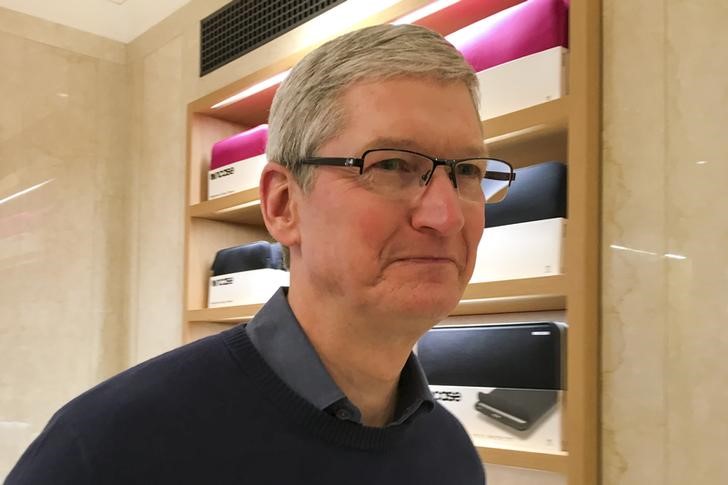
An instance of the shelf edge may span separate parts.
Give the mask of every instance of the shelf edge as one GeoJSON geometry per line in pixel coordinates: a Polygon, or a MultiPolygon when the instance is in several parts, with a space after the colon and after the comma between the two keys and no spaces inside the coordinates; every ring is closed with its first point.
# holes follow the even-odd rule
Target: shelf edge
{"type": "Polygon", "coordinates": [[[516,138],[523,132],[535,129],[539,130],[552,129],[566,129],[568,123],[569,109],[569,95],[563,97],[482,121],[483,132],[486,134],[486,143],[493,143],[505,138],[516,138]]]}
{"type": "Polygon", "coordinates": [[[472,283],[468,285],[462,297],[462,300],[470,300],[524,296],[557,295],[561,296],[566,295],[566,276],[562,274],[557,275],[518,279],[476,283],[472,283]]]}
{"type": "Polygon", "coordinates": [[[568,463],[568,453],[564,452],[556,454],[513,450],[485,447],[476,447],[479,456],[484,463],[552,472],[564,475],[567,473],[568,463]]]}

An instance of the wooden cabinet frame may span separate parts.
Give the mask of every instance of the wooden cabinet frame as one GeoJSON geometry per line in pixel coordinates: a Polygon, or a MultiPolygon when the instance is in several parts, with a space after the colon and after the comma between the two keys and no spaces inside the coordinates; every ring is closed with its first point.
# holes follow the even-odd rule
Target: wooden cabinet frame
{"type": "MultiPolygon", "coordinates": [[[[566,275],[470,285],[453,315],[465,315],[565,309],[569,326],[569,343],[566,356],[567,384],[564,427],[567,452],[558,454],[525,452],[491,448],[477,449],[485,462],[554,472],[567,476],[569,485],[596,485],[599,480],[599,362],[600,236],[601,0],[572,0],[570,7],[570,31],[569,94],[562,98],[484,121],[483,126],[492,154],[515,153],[526,160],[530,151],[554,148],[568,159],[568,227],[566,241],[566,275]]],[[[257,188],[208,201],[204,185],[210,148],[215,141],[248,128],[261,120],[236,112],[236,105],[215,111],[210,106],[293,65],[315,45],[284,58],[189,104],[187,123],[187,208],[185,218],[184,340],[189,341],[250,318],[261,305],[206,309],[205,300],[209,264],[216,250],[227,246],[270,237],[262,226],[257,188]]],[[[355,28],[389,21],[430,2],[425,0],[405,0],[358,23],[355,28]]],[[[465,18],[448,19],[453,31],[472,21],[465,18]]],[[[265,94],[249,106],[265,105],[265,94]]]]}

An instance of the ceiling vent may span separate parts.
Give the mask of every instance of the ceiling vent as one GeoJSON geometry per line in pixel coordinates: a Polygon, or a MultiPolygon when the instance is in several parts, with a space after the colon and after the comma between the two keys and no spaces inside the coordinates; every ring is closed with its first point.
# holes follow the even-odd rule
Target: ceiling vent
{"type": "Polygon", "coordinates": [[[346,0],[235,0],[201,20],[201,29],[200,76],[203,76],[236,59],[300,25],[331,8],[344,2],[346,0]]]}

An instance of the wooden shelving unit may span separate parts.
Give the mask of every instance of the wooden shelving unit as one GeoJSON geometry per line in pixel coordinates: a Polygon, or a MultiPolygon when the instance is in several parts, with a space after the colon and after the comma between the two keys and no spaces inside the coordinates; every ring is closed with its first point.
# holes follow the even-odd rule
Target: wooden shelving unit
{"type": "MultiPolygon", "coordinates": [[[[517,168],[548,160],[563,160],[569,163],[568,195],[569,223],[566,239],[566,274],[544,277],[470,284],[452,315],[468,315],[565,310],[569,328],[569,343],[566,356],[567,386],[564,432],[568,452],[550,454],[494,448],[478,447],[478,452],[485,462],[557,473],[565,476],[569,485],[589,485],[598,483],[598,328],[599,266],[598,262],[600,94],[600,0],[574,0],[570,8],[570,47],[569,94],[561,98],[484,121],[483,132],[491,155],[512,161],[517,168]]],[[[263,304],[206,309],[207,280],[213,256],[219,248],[270,238],[262,224],[258,188],[207,201],[205,182],[211,147],[216,141],[264,122],[275,87],[218,110],[210,109],[214,104],[293,65],[315,46],[310,46],[203,97],[188,106],[187,201],[185,253],[184,339],[189,341],[251,318],[263,304]]],[[[516,0],[462,0],[445,13],[422,22],[445,34],[520,2],[516,0]]],[[[355,28],[387,22],[426,4],[430,0],[404,0],[358,23],[355,28]]]]}

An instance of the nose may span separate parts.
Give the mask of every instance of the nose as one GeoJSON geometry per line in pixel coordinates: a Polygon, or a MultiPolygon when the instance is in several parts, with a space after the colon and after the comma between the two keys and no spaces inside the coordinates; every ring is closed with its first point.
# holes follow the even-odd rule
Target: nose
{"type": "Polygon", "coordinates": [[[418,200],[412,216],[412,226],[419,230],[432,230],[444,236],[448,236],[458,233],[463,227],[465,221],[460,199],[456,189],[446,171],[445,167],[437,167],[429,183],[418,200]]]}

